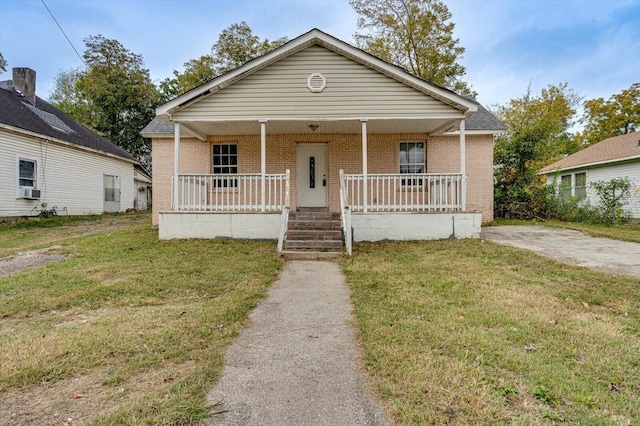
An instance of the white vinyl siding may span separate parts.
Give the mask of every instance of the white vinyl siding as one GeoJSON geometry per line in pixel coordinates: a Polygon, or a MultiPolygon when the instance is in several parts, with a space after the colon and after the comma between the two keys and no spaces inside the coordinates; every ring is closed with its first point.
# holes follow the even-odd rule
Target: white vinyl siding
{"type": "Polygon", "coordinates": [[[205,120],[214,118],[218,120],[256,120],[261,118],[324,119],[334,119],[348,117],[387,118],[462,117],[462,112],[436,99],[366,66],[320,46],[314,45],[266,67],[197,102],[181,111],[174,113],[172,118],[179,120],[205,120]],[[321,73],[326,79],[326,87],[322,92],[314,93],[307,86],[307,80],[312,73],[321,73]]]}
{"type": "MultiPolygon", "coordinates": [[[[565,172],[560,172],[558,183],[562,191],[562,185],[561,181],[562,177],[567,176],[571,177],[572,195],[580,197],[583,192],[586,193],[586,198],[590,204],[596,205],[598,201],[597,197],[594,191],[590,186],[591,182],[602,181],[607,182],[615,178],[628,178],[632,186],[631,190],[632,194],[623,208],[635,218],[640,218],[640,193],[635,193],[636,188],[640,192],[640,161],[632,162],[606,166],[594,167],[587,169],[577,169],[565,172]],[[585,178],[586,189],[581,188],[581,175],[585,174],[585,178]]],[[[556,176],[554,172],[547,175],[548,183],[556,182],[556,176]]]]}
{"type": "Polygon", "coordinates": [[[122,180],[121,192],[121,212],[133,206],[133,163],[77,148],[5,130],[0,128],[0,216],[34,215],[38,213],[42,202],[46,202],[49,208],[57,206],[59,214],[65,214],[64,207],[69,215],[92,214],[99,214],[103,212],[104,189],[103,174],[120,176],[122,180]],[[41,198],[37,200],[18,199],[16,195],[19,182],[19,175],[17,158],[23,158],[37,161],[37,177],[36,188],[41,191],[41,198]]]}
{"type": "MultiPolygon", "coordinates": [[[[629,163],[588,169],[587,178],[587,187],[590,182],[601,181],[609,181],[615,178],[629,178],[632,186],[631,190],[632,194],[630,198],[624,207],[633,217],[640,218],[640,194],[634,194],[634,190],[640,187],[640,162],[636,161],[635,163],[629,163]]],[[[592,189],[588,187],[587,192],[588,198],[595,201],[595,195],[592,189]]]]}

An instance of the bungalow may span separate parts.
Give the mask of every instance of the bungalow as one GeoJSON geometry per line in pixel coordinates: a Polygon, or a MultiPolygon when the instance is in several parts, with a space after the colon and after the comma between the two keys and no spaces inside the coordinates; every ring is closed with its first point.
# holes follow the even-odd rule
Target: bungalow
{"type": "MultiPolygon", "coordinates": [[[[590,183],[600,181],[609,181],[615,178],[628,178],[634,188],[640,188],[640,132],[634,132],[606,139],[544,167],[539,173],[545,175],[549,184],[558,184],[563,196],[586,200],[591,204],[596,204],[598,201],[594,192],[590,187],[590,183]]],[[[640,197],[635,196],[626,201],[624,208],[633,218],[640,218],[640,197]]]]}
{"type": "Polygon", "coordinates": [[[134,207],[134,165],[139,163],[131,154],[77,122],[36,95],[36,72],[28,68],[13,68],[13,80],[0,81],[0,216],[30,216],[55,207],[62,214],[74,215],[99,214],[106,212],[121,212],[134,207]]]}
{"type": "Polygon", "coordinates": [[[481,222],[493,220],[493,136],[506,128],[476,101],[430,83],[315,28],[280,47],[202,85],[159,107],[155,118],[141,133],[151,139],[154,187],[153,223],[159,226],[159,238],[279,238],[279,250],[340,251],[343,242],[322,242],[342,238],[349,253],[352,240],[468,238],[479,236],[481,222]],[[337,225],[316,223],[333,220],[337,225]]]}

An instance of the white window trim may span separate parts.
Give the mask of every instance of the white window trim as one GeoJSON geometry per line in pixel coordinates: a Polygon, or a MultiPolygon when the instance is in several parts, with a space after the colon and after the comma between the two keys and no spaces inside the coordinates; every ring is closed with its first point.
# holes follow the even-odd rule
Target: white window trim
{"type": "Polygon", "coordinates": [[[39,183],[40,165],[39,160],[28,156],[16,155],[16,170],[15,174],[16,178],[16,198],[22,198],[21,193],[22,189],[39,189],[39,183]],[[24,186],[20,185],[20,161],[29,161],[35,164],[34,182],[34,186],[24,186]]]}
{"type": "MultiPolygon", "coordinates": [[[[426,173],[427,149],[427,142],[422,140],[400,140],[397,145],[398,151],[398,164],[397,169],[399,174],[401,175],[405,174],[409,175],[416,174],[421,174],[417,172],[403,173],[401,169],[403,165],[411,167],[412,166],[422,166],[422,173],[426,173]],[[423,163],[412,163],[408,162],[403,164],[400,157],[401,149],[401,144],[417,144],[420,143],[423,145],[423,163]]],[[[418,179],[410,180],[402,179],[401,181],[403,186],[408,187],[419,187],[423,185],[423,179],[418,179]]]]}
{"type": "Polygon", "coordinates": [[[580,201],[588,198],[588,170],[582,170],[578,171],[560,174],[559,177],[558,190],[561,191],[562,181],[563,176],[570,176],[570,196],[577,199],[576,175],[583,174],[585,175],[585,183],[584,187],[585,193],[584,197],[582,197],[577,201],[580,201]]]}
{"type": "MultiPolygon", "coordinates": [[[[236,142],[227,142],[223,143],[213,143],[211,147],[211,171],[213,175],[221,176],[219,179],[214,180],[215,189],[229,189],[238,187],[238,178],[236,177],[239,173],[239,167],[240,169],[239,160],[240,156],[239,151],[239,144],[236,142]],[[215,165],[215,146],[226,146],[234,146],[236,147],[235,151],[236,163],[235,165],[215,165]],[[221,167],[235,168],[235,173],[215,173],[215,167],[223,168],[221,167]]],[[[230,153],[225,155],[231,155],[230,153]]]]}

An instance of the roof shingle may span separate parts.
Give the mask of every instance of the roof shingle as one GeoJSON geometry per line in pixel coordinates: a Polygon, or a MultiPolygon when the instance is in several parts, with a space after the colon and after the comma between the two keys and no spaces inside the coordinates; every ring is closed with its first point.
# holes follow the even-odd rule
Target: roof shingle
{"type": "Polygon", "coordinates": [[[640,131],[627,134],[606,139],[551,164],[541,169],[541,173],[577,167],[594,163],[609,162],[615,162],[634,157],[640,157],[640,131]]]}
{"type": "Polygon", "coordinates": [[[2,86],[0,90],[0,123],[56,139],[76,145],[98,151],[117,156],[130,161],[137,162],[138,160],[130,153],[84,126],[37,96],[35,106],[15,90],[2,86]]]}

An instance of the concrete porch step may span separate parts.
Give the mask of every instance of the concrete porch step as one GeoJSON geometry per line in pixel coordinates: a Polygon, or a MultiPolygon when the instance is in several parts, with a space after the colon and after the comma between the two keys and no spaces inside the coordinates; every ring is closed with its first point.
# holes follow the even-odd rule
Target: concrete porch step
{"type": "MultiPolygon", "coordinates": [[[[304,212],[290,212],[286,237],[284,244],[284,253],[305,253],[306,259],[313,258],[322,258],[311,253],[334,253],[341,255],[343,245],[341,231],[341,225],[340,214],[336,213],[316,211],[308,211],[304,212]]],[[[293,258],[290,255],[285,257],[293,258]]]]}
{"type": "Polygon", "coordinates": [[[287,240],[293,241],[294,240],[300,241],[301,240],[328,240],[341,241],[342,237],[341,230],[339,229],[327,230],[315,230],[301,229],[299,230],[289,230],[287,233],[287,240]]]}
{"type": "Polygon", "coordinates": [[[285,240],[285,250],[319,251],[342,251],[342,241],[328,240],[285,240]]]}
{"type": "Polygon", "coordinates": [[[340,213],[324,212],[289,212],[289,220],[318,220],[322,221],[329,220],[335,220],[340,221],[340,213]]]}
{"type": "Polygon", "coordinates": [[[287,259],[294,260],[318,260],[335,259],[343,257],[343,253],[336,251],[323,252],[311,251],[285,251],[287,250],[281,252],[281,256],[287,259]]]}
{"type": "Polygon", "coordinates": [[[318,221],[296,220],[289,220],[288,225],[288,231],[295,230],[324,230],[328,231],[335,230],[340,230],[341,225],[340,221],[318,221]]]}

